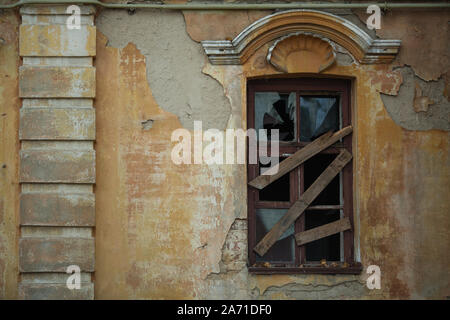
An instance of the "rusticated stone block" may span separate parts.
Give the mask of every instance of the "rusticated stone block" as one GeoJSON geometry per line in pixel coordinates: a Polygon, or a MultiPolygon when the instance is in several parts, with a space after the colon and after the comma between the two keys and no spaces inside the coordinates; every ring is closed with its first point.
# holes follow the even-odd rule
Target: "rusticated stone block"
{"type": "Polygon", "coordinates": [[[19,266],[20,272],[66,272],[68,266],[73,265],[79,266],[81,271],[94,272],[95,256],[95,246],[93,238],[77,238],[55,237],[24,237],[19,240],[19,266]]]}
{"type": "Polygon", "coordinates": [[[22,193],[20,197],[20,224],[23,226],[95,226],[95,199],[94,194],[83,193],[75,194],[41,193],[22,193]]]}
{"type": "MultiPolygon", "coordinates": [[[[94,300],[94,287],[92,283],[85,283],[81,282],[80,289],[68,289],[65,284],[43,283],[23,283],[19,285],[19,298],[27,300],[94,300]]],[[[67,276],[70,277],[69,273],[67,276]]]]}
{"type": "Polygon", "coordinates": [[[95,110],[86,108],[22,108],[20,112],[20,131],[19,135],[21,140],[95,140],[95,110]]]}
{"type": "Polygon", "coordinates": [[[22,25],[20,28],[20,56],[40,56],[44,57],[49,56],[95,56],[96,50],[96,27],[81,24],[80,29],[68,29],[66,25],[61,24],[57,25],[22,25]]]}
{"type": "Polygon", "coordinates": [[[20,157],[21,161],[20,168],[20,182],[55,183],[95,183],[95,150],[74,151],[64,150],[31,150],[20,150],[20,157]]]}
{"type": "Polygon", "coordinates": [[[95,67],[60,67],[38,66],[21,66],[19,69],[19,96],[23,98],[95,98],[95,67]]]}

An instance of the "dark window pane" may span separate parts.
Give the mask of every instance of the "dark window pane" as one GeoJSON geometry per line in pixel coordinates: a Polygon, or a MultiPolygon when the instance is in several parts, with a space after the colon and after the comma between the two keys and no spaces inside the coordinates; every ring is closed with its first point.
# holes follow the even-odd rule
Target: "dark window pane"
{"type": "Polygon", "coordinates": [[[295,93],[285,94],[274,92],[255,92],[255,128],[259,135],[259,129],[266,129],[267,131],[268,140],[271,140],[271,129],[279,129],[279,141],[291,141],[295,140],[296,134],[296,108],[295,103],[296,95],[295,93]]]}
{"type": "MultiPolygon", "coordinates": [[[[312,184],[336,157],[336,154],[318,154],[313,157],[305,162],[304,167],[304,185],[306,191],[312,184]]],[[[337,205],[341,204],[340,197],[340,179],[338,174],[327,186],[312,203],[311,205],[337,205]]]]}
{"type": "MultiPolygon", "coordinates": [[[[288,173],[283,176],[277,180],[273,182],[261,190],[259,192],[259,200],[264,201],[290,201],[290,174],[288,173]]],[[[259,174],[262,174],[264,168],[268,168],[272,167],[270,163],[266,165],[260,163],[260,170],[259,174]]],[[[279,158],[280,163],[287,158],[279,158]]]]}
{"type": "Polygon", "coordinates": [[[319,136],[331,130],[335,131],[339,130],[339,97],[325,96],[302,96],[300,99],[300,140],[305,142],[312,141],[319,136]]]}
{"type": "MultiPolygon", "coordinates": [[[[340,234],[339,233],[311,242],[305,245],[306,257],[306,261],[318,261],[325,259],[328,261],[340,261],[340,234]]],[[[339,210],[328,210],[326,211],[319,210],[305,211],[305,230],[307,230],[332,222],[340,219],[340,215],[339,210]]]]}
{"type": "MultiPolygon", "coordinates": [[[[268,251],[262,258],[256,254],[256,261],[260,262],[261,261],[287,263],[294,263],[295,257],[294,225],[292,224],[289,228],[280,238],[268,251]]],[[[270,230],[287,211],[287,209],[256,209],[256,243],[258,243],[270,230]]]]}

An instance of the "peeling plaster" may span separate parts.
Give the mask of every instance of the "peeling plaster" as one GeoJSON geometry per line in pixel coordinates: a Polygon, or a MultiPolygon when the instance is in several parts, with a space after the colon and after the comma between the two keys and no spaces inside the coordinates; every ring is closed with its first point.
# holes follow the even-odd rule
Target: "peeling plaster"
{"type": "MultiPolygon", "coordinates": [[[[97,220],[96,237],[96,296],[100,298],[183,298],[206,299],[328,298],[369,299],[375,298],[442,297],[447,295],[448,280],[445,276],[448,257],[434,267],[435,272],[429,275],[429,261],[442,261],[437,257],[448,251],[446,220],[449,203],[443,195],[448,184],[448,157],[448,134],[441,131],[407,131],[398,126],[390,117],[379,94],[398,95],[403,79],[400,70],[392,70],[391,66],[338,63],[324,71],[324,75],[355,78],[354,135],[355,219],[356,234],[360,234],[361,261],[363,265],[378,264],[382,270],[382,291],[368,291],[364,285],[365,275],[252,275],[247,270],[245,166],[174,166],[170,160],[170,133],[184,122],[176,112],[193,112],[188,108],[180,107],[171,114],[153,98],[153,85],[149,75],[153,62],[161,64],[161,58],[150,56],[153,49],[145,47],[146,57],[140,52],[141,40],[135,42],[134,31],[140,36],[148,31],[136,25],[136,30],[125,30],[133,43],[121,48],[105,47],[106,39],[98,36],[96,67],[98,76],[96,105],[97,115],[97,143],[98,169],[96,192],[97,220]],[[143,130],[142,121],[154,120],[151,130],[143,130]],[[117,263],[117,254],[125,257],[117,263]],[[111,109],[118,115],[111,118],[111,109]]],[[[228,128],[246,128],[246,78],[279,75],[264,59],[270,43],[260,48],[243,66],[213,66],[206,62],[203,51],[195,51],[202,59],[195,72],[202,72],[218,81],[219,96],[227,100],[232,111],[224,120],[228,128]]],[[[116,23],[126,29],[129,17],[110,11],[105,18],[101,16],[103,27],[115,38],[119,37],[112,24],[116,23]]],[[[164,33],[166,37],[176,37],[169,33],[164,33]]],[[[424,87],[421,94],[429,94],[424,87]]],[[[176,68],[182,71],[185,65],[176,68]]]]}
{"type": "Polygon", "coordinates": [[[443,77],[436,81],[424,81],[415,75],[413,71],[410,67],[404,67],[396,70],[401,73],[403,81],[397,95],[388,95],[380,93],[385,107],[389,114],[395,122],[404,128],[410,130],[429,130],[436,129],[450,131],[450,101],[444,97],[445,83],[443,77]]]}
{"type": "MultiPolygon", "coordinates": [[[[449,71],[450,61],[450,10],[419,10],[415,11],[405,10],[392,10],[382,14],[381,29],[375,31],[378,37],[385,39],[398,39],[402,40],[402,46],[393,66],[410,66],[414,71],[417,76],[426,81],[437,80],[445,73],[449,71]]],[[[360,19],[363,24],[369,15],[363,10],[354,10],[360,19]]]]}
{"type": "MultiPolygon", "coordinates": [[[[98,19],[100,29],[111,38],[110,47],[106,46],[106,39],[99,32],[97,46],[97,139],[96,143],[97,161],[96,298],[249,299],[300,299],[443,298],[449,296],[449,199],[447,195],[449,182],[449,155],[448,110],[449,82],[448,61],[435,53],[449,45],[438,32],[417,26],[417,31],[408,27],[407,38],[413,35],[414,41],[404,41],[399,65],[411,65],[395,69],[390,66],[363,66],[352,63],[346,53],[324,74],[355,78],[354,150],[356,223],[360,236],[361,260],[364,265],[378,264],[382,271],[382,291],[368,291],[364,285],[365,275],[251,275],[247,271],[245,166],[174,166],[170,160],[170,132],[183,126],[191,129],[193,120],[204,120],[203,128],[246,128],[246,77],[280,75],[265,62],[266,45],[244,66],[215,67],[208,64],[200,45],[190,39],[186,32],[195,40],[193,25],[186,27],[181,13],[139,10],[132,17],[123,11],[103,10],[98,19]],[[431,33],[431,45],[425,42],[431,33]]],[[[0,202],[0,298],[15,298],[17,293],[17,217],[19,188],[17,175],[19,142],[17,137],[19,113],[17,70],[19,62],[17,39],[18,17],[1,12],[0,29],[5,42],[0,48],[0,55],[6,63],[0,65],[0,99],[9,103],[0,103],[2,131],[7,137],[0,150],[5,150],[0,173],[6,182],[0,202]]],[[[403,32],[404,21],[419,18],[413,14],[379,32],[403,32]]],[[[254,18],[230,16],[226,18],[245,25],[254,18]]],[[[354,22],[355,16],[342,11],[342,15],[354,22]]],[[[214,27],[194,31],[214,33],[214,27]]],[[[224,32],[232,35],[238,28],[231,27],[224,32]]],[[[204,19],[214,26],[216,21],[209,17],[204,19]]],[[[419,22],[433,18],[426,15],[419,22]]]]}
{"type": "MultiPolygon", "coordinates": [[[[434,178],[426,183],[433,181],[443,186],[446,182],[446,167],[438,164],[444,162],[447,151],[434,152],[434,147],[427,148],[426,140],[431,145],[441,145],[442,150],[448,150],[448,144],[443,143],[449,137],[443,132],[423,133],[419,131],[413,131],[408,139],[408,131],[404,130],[392,120],[383,105],[380,93],[395,96],[400,89],[403,79],[399,70],[394,70],[388,65],[357,65],[343,66],[338,63],[323,72],[332,76],[355,77],[355,102],[354,117],[355,137],[354,162],[356,202],[355,215],[355,233],[362,238],[355,240],[360,253],[362,265],[378,264],[384,271],[382,291],[366,291],[357,297],[362,299],[383,298],[404,298],[415,296],[417,286],[423,286],[424,282],[415,276],[412,270],[424,268],[424,257],[428,251],[417,252],[411,245],[416,225],[411,219],[411,211],[415,203],[421,203],[429,208],[417,213],[417,219],[422,219],[422,212],[446,212],[439,209],[438,200],[432,201],[424,200],[425,195],[418,195],[418,182],[398,185],[398,178],[414,176],[416,181],[424,181],[418,174],[419,170],[413,168],[419,160],[408,154],[405,149],[427,158],[427,170],[432,170],[431,163],[435,163],[437,172],[442,170],[442,178],[434,178]],[[413,163],[405,169],[404,163],[410,156],[413,163]],[[417,194],[412,199],[410,194],[417,194]]],[[[348,277],[341,275],[330,277],[319,275],[275,275],[267,276],[246,274],[245,270],[235,273],[221,273],[215,276],[213,287],[219,288],[208,296],[220,297],[219,293],[225,295],[236,288],[231,288],[230,282],[248,286],[248,295],[257,296],[271,286],[282,286],[293,283],[320,286],[331,283],[335,286],[341,281],[364,279],[365,275],[348,277]]],[[[207,64],[204,71],[217,79],[224,86],[227,96],[241,97],[241,118],[245,120],[246,90],[246,82],[241,80],[241,94],[238,88],[239,83],[238,78],[242,79],[261,76],[277,76],[278,72],[263,61],[270,43],[262,47],[242,66],[214,66],[207,64]]],[[[432,280],[426,285],[436,290],[428,296],[442,296],[444,291],[438,281],[432,280]]],[[[273,294],[270,298],[287,298],[281,291],[273,294]]],[[[339,290],[332,289],[330,295],[338,294],[339,290]]],[[[443,245],[438,252],[444,252],[447,245],[443,245]]],[[[449,203],[445,201],[444,207],[448,207],[449,203]]],[[[239,110],[238,103],[235,111],[239,110]]]]}
{"type": "Polygon", "coordinates": [[[170,140],[172,131],[181,127],[179,119],[173,114],[165,111],[156,103],[146,79],[146,68],[149,64],[136,46],[130,43],[122,49],[106,46],[107,39],[99,32],[97,36],[97,95],[96,99],[97,125],[96,158],[98,167],[104,169],[97,171],[96,190],[96,298],[206,298],[203,283],[208,274],[220,271],[221,249],[227,232],[235,219],[245,217],[245,206],[242,198],[245,194],[245,185],[239,184],[239,179],[245,176],[245,166],[174,165],[170,158],[172,144],[170,140]],[[142,122],[153,120],[152,129],[143,131],[142,122]],[[120,253],[124,258],[120,263],[113,263],[117,255],[112,252],[120,253]]]}
{"type": "Polygon", "coordinates": [[[122,48],[130,42],[134,43],[144,56],[147,63],[147,79],[155,99],[161,108],[178,116],[181,123],[186,129],[193,129],[193,121],[203,121],[203,126],[205,130],[210,128],[225,129],[230,116],[230,105],[223,93],[223,88],[213,79],[200,72],[206,60],[201,45],[193,41],[187,33],[184,19],[181,12],[150,10],[138,10],[131,16],[124,10],[103,10],[97,18],[97,29],[103,33],[109,39],[108,46],[122,48]]]}
{"type": "Polygon", "coordinates": [[[206,278],[214,278],[214,275],[217,275],[221,273],[238,272],[245,268],[247,263],[247,219],[235,219],[228,232],[221,250],[222,255],[221,260],[219,265],[220,269],[220,273],[212,273],[206,278]]]}

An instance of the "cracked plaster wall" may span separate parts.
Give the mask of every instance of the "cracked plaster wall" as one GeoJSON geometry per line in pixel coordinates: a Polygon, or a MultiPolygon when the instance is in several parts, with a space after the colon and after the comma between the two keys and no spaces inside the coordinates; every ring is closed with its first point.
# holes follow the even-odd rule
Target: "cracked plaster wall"
{"type": "Polygon", "coordinates": [[[161,108],[178,116],[184,128],[193,129],[193,120],[202,121],[204,129],[214,128],[221,129],[226,128],[230,113],[230,104],[223,92],[223,88],[215,80],[200,72],[206,60],[201,45],[192,41],[187,33],[183,15],[179,12],[151,10],[138,10],[133,14],[129,14],[124,10],[104,10],[97,18],[96,23],[98,30],[108,38],[108,45],[112,47],[123,48],[130,42],[136,45],[147,61],[147,79],[156,101],[161,108]]]}
{"type": "MultiPolygon", "coordinates": [[[[402,77],[402,84],[398,92],[393,92],[388,95],[382,94],[383,103],[390,116],[399,125],[408,130],[430,130],[434,129],[450,131],[450,100],[448,96],[450,65],[450,14],[448,10],[439,11],[433,10],[417,11],[391,10],[382,14],[381,29],[376,30],[376,35],[381,38],[388,39],[402,39],[402,46],[392,66],[402,77]]],[[[353,10],[363,23],[368,15],[360,10],[353,10]]]]}
{"type": "Polygon", "coordinates": [[[397,95],[391,95],[381,94],[383,102],[389,114],[395,122],[404,128],[410,130],[427,130],[436,129],[450,131],[450,101],[444,96],[445,82],[442,77],[437,81],[425,81],[416,76],[411,67],[404,67],[395,70],[400,72],[403,80],[397,95]]]}
{"type": "MultiPolygon", "coordinates": [[[[357,233],[360,237],[360,257],[363,265],[379,264],[383,272],[382,291],[370,291],[365,286],[365,275],[252,275],[247,272],[247,244],[245,166],[174,166],[170,160],[172,130],[182,127],[192,129],[192,120],[204,120],[204,128],[240,128],[245,122],[245,83],[241,82],[242,77],[277,73],[264,61],[268,44],[257,51],[245,66],[210,66],[198,41],[216,38],[233,38],[241,27],[267,13],[188,13],[138,10],[133,16],[121,11],[104,10],[98,15],[97,74],[97,183],[96,298],[208,298],[212,299],[253,298],[265,299],[331,298],[356,299],[413,297],[420,298],[445,297],[449,279],[444,277],[448,259],[444,253],[448,251],[447,217],[445,213],[450,206],[443,193],[449,183],[448,168],[441,165],[449,161],[448,134],[442,131],[410,131],[403,129],[410,123],[401,123],[389,110],[383,94],[394,96],[392,106],[411,98],[403,95],[402,80],[410,81],[403,71],[392,66],[358,66],[344,53],[338,54],[338,64],[327,70],[326,74],[356,77],[355,136],[355,208],[357,233]],[[428,273],[429,261],[437,261],[432,274],[428,273]]],[[[420,83],[423,95],[437,95],[443,83],[437,82],[437,89],[428,90],[426,84],[420,83]]],[[[362,26],[356,16],[347,11],[340,14],[362,26]]],[[[399,110],[414,106],[406,102],[399,110]]]]}
{"type": "MultiPolygon", "coordinates": [[[[338,64],[327,73],[357,77],[355,158],[356,214],[359,220],[360,254],[364,266],[374,263],[382,268],[382,291],[369,291],[364,284],[365,275],[293,275],[254,276],[247,273],[246,206],[245,168],[241,166],[174,166],[170,160],[170,132],[181,127],[192,129],[193,120],[203,120],[204,128],[241,127],[243,101],[240,78],[244,74],[274,74],[264,61],[266,47],[258,51],[245,68],[238,67],[216,68],[209,65],[198,40],[233,38],[247,25],[269,12],[242,12],[188,13],[139,10],[133,15],[121,10],[102,10],[97,19],[98,35],[96,65],[97,71],[97,98],[95,103],[97,116],[97,163],[96,298],[212,298],[221,299],[244,298],[350,298],[443,298],[449,295],[449,203],[446,193],[450,184],[449,157],[448,105],[449,79],[448,52],[448,12],[414,13],[390,13],[383,18],[386,24],[376,35],[385,38],[399,38],[403,40],[402,52],[391,66],[363,67],[354,64],[345,53],[338,55],[338,64]]],[[[18,113],[17,70],[19,63],[17,39],[19,21],[15,12],[0,13],[0,30],[5,41],[0,44],[1,65],[0,72],[0,102],[3,135],[13,138],[0,141],[6,166],[0,169],[3,176],[0,203],[0,297],[15,298],[17,293],[17,271],[18,156],[18,113]]],[[[365,15],[339,10],[334,12],[364,28],[365,15]]]]}

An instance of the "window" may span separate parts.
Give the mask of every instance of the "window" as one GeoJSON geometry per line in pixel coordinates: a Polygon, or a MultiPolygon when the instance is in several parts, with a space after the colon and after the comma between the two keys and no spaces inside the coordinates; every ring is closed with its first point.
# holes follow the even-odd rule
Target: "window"
{"type": "MultiPolygon", "coordinates": [[[[296,272],[337,273],[360,273],[360,265],[353,262],[353,217],[352,168],[351,161],[341,165],[341,169],[313,199],[294,222],[283,228],[270,244],[262,256],[256,252],[257,245],[266,240],[264,237],[280,225],[282,217],[295,211],[292,207],[308,196],[306,192],[328,167],[345,149],[350,155],[352,151],[352,134],[348,133],[305,161],[291,169],[274,181],[257,189],[251,185],[252,181],[266,176],[260,176],[270,165],[258,157],[258,164],[248,164],[248,182],[249,252],[249,271],[257,273],[296,272]],[[335,225],[339,222],[341,227],[345,221],[348,227],[339,229],[343,230],[304,244],[298,245],[295,237],[310,229],[316,234],[317,227],[335,225]]],[[[271,79],[249,80],[248,85],[248,128],[267,129],[267,152],[270,157],[271,129],[279,129],[279,157],[280,169],[285,161],[301,150],[308,152],[312,147],[312,143],[319,137],[325,138],[331,135],[330,131],[336,133],[351,125],[350,90],[350,81],[339,79],[271,79]]],[[[290,166],[289,160],[284,164],[290,166]]]]}

